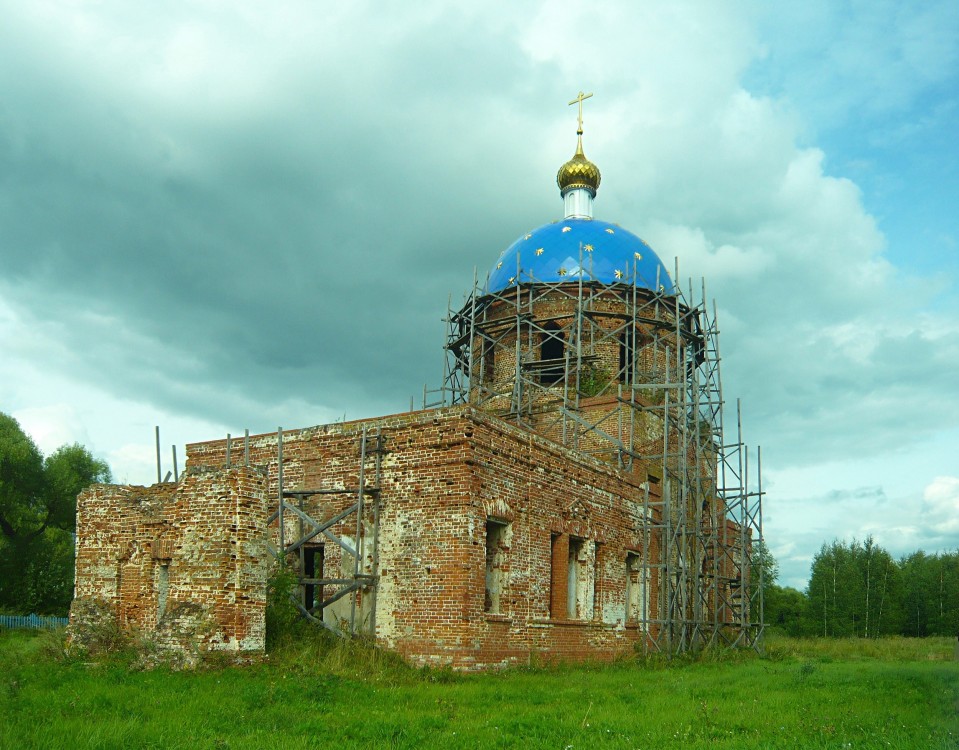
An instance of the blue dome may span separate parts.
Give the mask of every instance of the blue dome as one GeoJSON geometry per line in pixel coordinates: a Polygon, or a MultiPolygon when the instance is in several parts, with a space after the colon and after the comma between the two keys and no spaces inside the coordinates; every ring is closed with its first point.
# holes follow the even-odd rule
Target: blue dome
{"type": "Polygon", "coordinates": [[[648,244],[632,233],[613,224],[593,219],[567,218],[538,228],[518,239],[501,254],[490,273],[486,293],[499,292],[517,283],[578,281],[581,275],[584,282],[594,281],[606,284],[634,284],[645,289],[673,292],[673,284],[660,259],[648,244]]]}

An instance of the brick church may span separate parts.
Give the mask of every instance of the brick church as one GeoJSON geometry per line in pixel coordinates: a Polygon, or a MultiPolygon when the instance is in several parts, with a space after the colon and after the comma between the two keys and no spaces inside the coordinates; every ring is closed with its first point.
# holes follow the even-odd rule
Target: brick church
{"type": "Polygon", "coordinates": [[[70,633],[80,642],[105,621],[138,633],[189,662],[215,650],[248,659],[264,652],[267,579],[282,561],[297,579],[289,594],[302,616],[343,636],[363,635],[415,663],[479,669],[556,660],[607,660],[634,653],[675,652],[711,645],[759,647],[762,634],[760,586],[750,576],[752,548],[761,538],[761,485],[740,435],[738,409],[724,408],[716,320],[704,301],[684,292],[650,246],[625,228],[592,217],[601,171],[584,155],[582,105],[588,96],[580,93],[576,151],[556,175],[565,214],[521,236],[497,257],[488,275],[448,317],[445,375],[436,405],[395,415],[188,445],[184,473],[152,487],[95,485],[78,498],[76,582],[70,633]]]}

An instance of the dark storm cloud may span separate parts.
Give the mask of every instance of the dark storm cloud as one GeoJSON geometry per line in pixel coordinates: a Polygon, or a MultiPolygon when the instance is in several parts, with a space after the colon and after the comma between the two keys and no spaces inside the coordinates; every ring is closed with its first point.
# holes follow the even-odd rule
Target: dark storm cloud
{"type": "Polygon", "coordinates": [[[959,363],[953,300],[885,261],[882,237],[853,183],[825,173],[822,152],[801,146],[802,128],[788,105],[746,92],[739,79],[764,54],[745,5],[732,11],[708,4],[682,6],[669,13],[626,4],[611,12],[519,3],[506,14],[442,3],[384,6],[238,3],[228,11],[184,2],[155,14],[123,2],[95,8],[52,4],[10,11],[0,35],[0,293],[25,324],[56,344],[41,352],[24,339],[15,345],[43,365],[117,395],[219,423],[241,424],[296,403],[298,424],[401,410],[424,383],[439,384],[443,323],[448,294],[457,305],[477,266],[481,280],[500,251],[526,230],[557,217],[562,209],[552,175],[573,150],[574,111],[565,105],[579,87],[599,91],[588,112],[588,152],[605,174],[596,214],[644,234],[669,267],[679,254],[682,278],[705,276],[719,302],[726,403],[743,395],[748,441],[763,443],[779,465],[805,465],[840,455],[864,455],[925,437],[959,418],[959,404],[946,382],[959,363]],[[593,36],[584,55],[582,31],[587,20],[593,36]]]}
{"type": "Polygon", "coordinates": [[[74,363],[76,376],[93,379],[120,395],[149,397],[170,407],[219,419],[236,418],[224,393],[242,392],[252,399],[276,402],[292,394],[315,404],[369,413],[400,409],[425,381],[437,385],[441,372],[442,318],[449,292],[458,302],[477,264],[481,273],[524,226],[522,199],[503,203],[497,192],[526,173],[524,139],[491,124],[507,95],[482,83],[510,77],[508,67],[523,64],[501,39],[486,37],[479,28],[437,31],[429,25],[391,38],[366,40],[347,56],[304,68],[287,64],[270,83],[272,102],[230,119],[206,110],[203,100],[170,110],[142,97],[127,98],[107,80],[86,80],[77,70],[52,64],[39,47],[16,49],[17,79],[33,81],[29,91],[4,81],[15,94],[5,101],[0,150],[5,298],[36,320],[71,321],[62,331],[73,350],[89,353],[74,363]],[[497,222],[488,220],[490,205],[497,205],[497,222]],[[86,320],[77,311],[98,313],[86,320]]]}

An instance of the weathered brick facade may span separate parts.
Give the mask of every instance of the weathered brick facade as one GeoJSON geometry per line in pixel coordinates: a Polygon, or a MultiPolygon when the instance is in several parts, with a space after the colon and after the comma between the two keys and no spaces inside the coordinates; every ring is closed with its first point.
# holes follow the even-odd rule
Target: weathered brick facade
{"type": "MultiPolygon", "coordinates": [[[[511,424],[506,402],[516,362],[503,355],[473,382],[505,395],[486,398],[482,408],[468,404],[283,432],[251,437],[245,444],[223,440],[188,445],[186,470],[178,484],[160,484],[150,488],[96,486],[79,497],[77,580],[73,630],[79,639],[85,621],[108,618],[153,640],[160,647],[194,655],[211,650],[257,654],[264,650],[265,585],[274,549],[286,548],[285,560],[301,579],[296,595],[303,610],[337,632],[365,633],[414,662],[472,669],[555,660],[610,659],[652,646],[670,648],[671,628],[688,641],[691,623],[735,628],[743,570],[741,528],[727,519],[717,497],[710,438],[686,443],[680,432],[664,432],[666,390],[636,391],[627,401],[613,374],[621,344],[614,338],[597,349],[589,363],[615,381],[597,396],[580,394],[575,404],[579,421],[601,426],[577,436],[575,448],[561,444],[567,427],[556,418],[572,377],[568,368],[553,386],[539,387],[524,425],[511,424]],[[708,452],[688,482],[700,486],[698,495],[679,487],[685,458],[700,449],[708,452]],[[278,522],[280,454],[285,505],[282,541],[278,522]],[[668,592],[660,587],[665,574],[681,571],[668,592]],[[675,479],[664,497],[664,472],[675,479]]],[[[573,327],[571,302],[547,297],[535,314],[573,327]]],[[[514,332],[503,348],[535,363],[543,336],[519,347],[514,332]]],[[[668,369],[661,353],[637,350],[634,367],[668,369]]],[[[623,298],[608,295],[598,320],[622,318],[623,298]]],[[[654,319],[637,327],[637,338],[655,339],[654,319]]]]}
{"type": "MultiPolygon", "coordinates": [[[[369,553],[361,566],[378,578],[374,624],[369,606],[361,628],[375,632],[377,640],[414,661],[474,668],[551,659],[608,659],[632,651],[644,636],[637,614],[627,615],[628,580],[627,555],[643,556],[644,497],[648,486],[597,460],[510,425],[468,406],[402,414],[374,420],[324,426],[283,433],[284,487],[329,488],[358,486],[357,444],[363,428],[381,431],[385,452],[380,475],[378,572],[369,553]],[[580,571],[570,603],[570,539],[578,550],[574,560],[580,571]],[[500,530],[496,566],[488,566],[490,529],[500,530]],[[495,579],[496,607],[491,607],[488,573],[495,579]]],[[[269,495],[276,498],[277,435],[261,435],[250,439],[250,462],[264,467],[271,478],[269,495]]],[[[188,446],[188,465],[225,465],[225,441],[188,446]]],[[[313,517],[333,517],[353,499],[326,500],[326,508],[308,501],[301,507],[313,517]]],[[[322,546],[325,570],[343,570],[341,549],[328,542],[322,546]]],[[[295,538],[297,519],[287,514],[287,539],[295,538]]],[[[655,572],[645,594],[652,601],[658,596],[655,572]]],[[[352,518],[338,531],[352,539],[352,518]]],[[[342,609],[325,614],[328,622],[345,615],[342,609]]],[[[370,534],[371,506],[362,526],[370,534]]]]}
{"type": "MultiPolygon", "coordinates": [[[[77,587],[71,626],[77,639],[103,619],[134,629],[164,648],[195,654],[210,650],[255,654],[264,650],[265,589],[268,572],[279,558],[298,575],[294,597],[303,614],[339,633],[364,633],[416,663],[477,669],[554,660],[611,659],[648,648],[671,651],[711,644],[754,644],[761,632],[750,625],[749,559],[753,529],[761,531],[761,513],[745,487],[741,441],[723,440],[716,329],[703,304],[689,305],[675,287],[639,284],[635,268],[649,248],[635,237],[638,249],[621,266],[634,269],[631,283],[619,268],[611,278],[537,282],[527,270],[493,292],[476,290],[464,309],[451,312],[445,392],[454,405],[390,416],[187,446],[187,469],[179,482],[146,488],[98,486],[80,495],[78,515],[77,587]]],[[[594,248],[621,231],[608,225],[594,248]]]]}
{"type": "Polygon", "coordinates": [[[158,484],[151,487],[95,485],[79,495],[77,510],[77,545],[75,597],[71,610],[71,638],[80,645],[97,638],[99,631],[114,624],[191,664],[205,652],[216,651],[248,656],[264,652],[266,583],[268,565],[264,479],[255,469],[242,468],[185,474],[177,484],[158,484]]]}

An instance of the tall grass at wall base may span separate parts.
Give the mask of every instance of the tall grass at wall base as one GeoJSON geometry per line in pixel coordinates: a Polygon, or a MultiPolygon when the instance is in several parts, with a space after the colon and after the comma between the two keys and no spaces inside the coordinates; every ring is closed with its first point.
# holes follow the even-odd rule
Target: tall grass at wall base
{"type": "Polygon", "coordinates": [[[265,660],[271,669],[286,673],[305,676],[319,672],[342,677],[375,681],[403,679],[408,680],[414,678],[416,671],[395,654],[378,647],[369,639],[360,637],[340,638],[321,626],[303,621],[295,630],[289,631],[275,641],[265,660]]]}
{"type": "Polygon", "coordinates": [[[360,637],[345,638],[335,635],[320,624],[306,620],[292,602],[290,595],[297,583],[297,575],[289,569],[279,568],[268,579],[266,618],[266,661],[272,668],[295,674],[311,674],[318,670],[342,677],[377,679],[388,677],[406,676],[413,671],[399,657],[376,646],[371,639],[360,637]]]}
{"type": "Polygon", "coordinates": [[[956,749],[958,736],[959,664],[952,661],[952,639],[892,640],[873,645],[855,641],[825,643],[812,639],[767,639],[767,657],[706,654],[647,667],[632,659],[608,665],[561,665],[466,676],[446,670],[413,669],[362,640],[343,641],[314,629],[309,637],[278,645],[263,662],[253,666],[175,672],[162,668],[143,673],[120,663],[54,659],[41,637],[30,633],[0,633],[0,748],[150,747],[155,748],[480,748],[677,748],[745,750],[764,748],[889,748],[956,749]]]}
{"type": "Polygon", "coordinates": [[[847,661],[876,660],[888,662],[928,661],[953,661],[955,656],[955,639],[946,637],[913,638],[898,636],[885,636],[878,638],[791,637],[767,628],[765,639],[765,653],[767,659],[775,661],[791,658],[815,659],[821,661],[847,661]]]}

